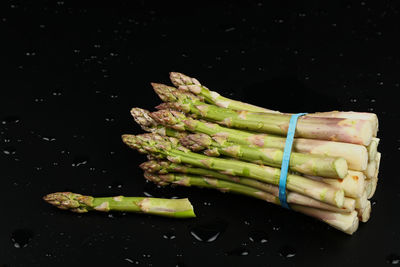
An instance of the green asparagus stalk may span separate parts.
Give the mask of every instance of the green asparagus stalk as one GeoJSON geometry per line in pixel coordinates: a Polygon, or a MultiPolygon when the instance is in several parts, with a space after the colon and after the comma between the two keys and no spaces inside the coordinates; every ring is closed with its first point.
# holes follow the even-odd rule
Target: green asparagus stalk
{"type": "Polygon", "coordinates": [[[196,217],[192,206],[187,198],[183,199],[167,199],[143,197],[126,197],[122,196],[108,197],[97,197],[87,196],[69,192],[60,192],[49,194],[43,197],[45,201],[61,209],[68,210],[79,213],[84,213],[93,210],[105,212],[112,211],[116,211],[142,213],[177,218],[189,218],[196,217]]]}
{"type": "MultiPolygon", "coordinates": [[[[210,90],[199,82],[197,79],[193,78],[181,73],[175,72],[170,72],[170,79],[175,86],[179,89],[184,91],[188,91],[198,96],[202,96],[207,103],[213,104],[220,107],[227,108],[234,110],[242,110],[254,112],[280,113],[280,112],[245,103],[227,98],[220,95],[216,92],[210,90]]],[[[331,111],[329,112],[320,112],[309,114],[309,116],[320,117],[342,118],[351,119],[359,119],[366,120],[370,121],[373,127],[375,137],[378,130],[378,120],[376,114],[372,113],[347,111],[349,112],[335,111],[331,111]]]]}
{"type": "MultiPolygon", "coordinates": [[[[227,181],[251,187],[271,194],[279,198],[279,189],[277,186],[244,177],[233,176],[202,168],[193,167],[161,160],[152,160],[143,163],[139,166],[147,173],[165,174],[172,173],[181,173],[213,178],[227,181]]],[[[336,207],[311,198],[298,193],[287,190],[287,202],[311,207],[326,210],[337,212],[350,212],[354,210],[356,201],[350,198],[345,198],[344,203],[342,208],[338,208],[336,207]]]]}
{"type": "Polygon", "coordinates": [[[256,106],[242,102],[230,99],[222,96],[215,91],[211,91],[206,87],[200,84],[198,80],[190,77],[181,73],[175,72],[170,72],[170,79],[173,84],[181,90],[188,91],[196,95],[202,96],[206,102],[212,104],[225,108],[236,110],[245,110],[255,112],[277,112],[272,110],[256,106]]]}
{"type": "MultiPolygon", "coordinates": [[[[221,154],[227,156],[260,164],[264,164],[275,167],[280,167],[282,163],[283,153],[282,149],[268,148],[263,148],[253,147],[231,143],[227,141],[219,142],[214,142],[209,135],[198,133],[196,134],[190,134],[180,139],[181,144],[195,152],[200,151],[204,151],[205,154],[211,156],[218,156],[221,154]]],[[[295,152],[291,152],[289,168],[293,171],[305,174],[319,176],[334,178],[344,178],[347,174],[348,169],[346,160],[342,158],[337,158],[320,155],[304,154],[295,152]]]]}
{"type": "MultiPolygon", "coordinates": [[[[264,182],[279,185],[280,169],[267,166],[263,166],[251,163],[227,159],[210,157],[200,154],[192,152],[180,145],[176,138],[169,137],[165,137],[155,134],[143,134],[141,135],[123,135],[122,139],[124,143],[142,153],[147,153],[154,154],[166,158],[170,161],[180,163],[184,163],[199,167],[220,171],[237,176],[242,176],[255,179],[264,182]]],[[[343,190],[334,188],[326,184],[319,182],[294,174],[288,174],[287,179],[287,186],[288,190],[293,191],[341,208],[344,201],[344,194],[343,190]]]]}
{"type": "MultiPolygon", "coordinates": [[[[215,142],[222,143],[226,141],[237,144],[253,146],[263,148],[269,148],[284,149],[286,138],[267,134],[255,134],[240,130],[224,127],[214,123],[205,122],[188,117],[183,113],[171,110],[160,110],[149,114],[154,121],[169,128],[172,128],[178,131],[189,131],[195,133],[203,133],[212,137],[215,142]]],[[[299,138],[295,138],[293,145],[293,151],[300,153],[307,153],[315,155],[324,155],[332,157],[341,157],[346,160],[349,169],[360,171],[366,169],[368,161],[368,153],[366,147],[361,145],[330,141],[299,138]]]]}
{"type": "MultiPolygon", "coordinates": [[[[186,112],[192,113],[204,119],[210,120],[226,126],[241,129],[282,135],[286,135],[288,128],[291,115],[286,114],[270,113],[258,113],[243,111],[236,111],[207,104],[194,97],[180,91],[173,87],[153,83],[152,86],[155,91],[164,102],[171,102],[175,105],[174,107],[186,112]]],[[[308,116],[304,116],[298,119],[296,135],[298,137],[336,141],[366,145],[370,143],[373,131],[371,122],[363,120],[355,120],[336,118],[329,118],[308,116]]]]}
{"type": "MultiPolygon", "coordinates": [[[[223,192],[230,192],[245,195],[266,201],[280,206],[279,198],[269,193],[257,190],[251,187],[230,182],[206,177],[183,174],[175,174],[157,175],[149,173],[145,173],[145,178],[158,184],[164,186],[168,184],[172,184],[184,186],[192,186],[217,189],[223,192]]],[[[290,206],[292,210],[300,212],[323,221],[337,229],[338,229],[348,234],[354,233],[358,227],[358,221],[357,212],[353,211],[349,213],[345,213],[326,211],[295,204],[291,204],[290,206]]]]}

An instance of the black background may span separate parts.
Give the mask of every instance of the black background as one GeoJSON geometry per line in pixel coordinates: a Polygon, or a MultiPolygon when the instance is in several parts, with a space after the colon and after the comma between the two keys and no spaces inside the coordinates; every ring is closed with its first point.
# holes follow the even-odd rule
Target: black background
{"type": "Polygon", "coordinates": [[[398,158],[400,149],[398,99],[394,94],[400,89],[399,1],[330,1],[308,1],[292,3],[285,1],[244,1],[239,5],[228,1],[164,2],[144,1],[109,1],[108,6],[97,3],[76,5],[68,1],[33,1],[29,4],[18,1],[1,1],[0,14],[0,119],[0,168],[1,217],[0,224],[0,266],[131,266],[224,266],[380,266],[399,262],[400,234],[398,158]],[[168,71],[179,71],[198,78],[203,84],[227,96],[269,108],[289,112],[307,112],[337,110],[374,111],[379,115],[382,159],[379,186],[373,201],[372,217],[367,224],[362,224],[354,236],[348,236],[313,219],[247,197],[194,188],[159,188],[145,182],[138,164],[145,161],[145,157],[125,147],[120,140],[120,134],[141,132],[130,117],[129,110],[135,106],[151,109],[160,102],[148,82],[169,83],[168,71]],[[80,215],[57,210],[40,199],[47,193],[66,190],[99,196],[114,195],[173,197],[190,197],[198,217],[192,220],[176,220],[144,215],[91,213],[80,215]],[[219,233],[213,242],[204,241],[219,233]]]}

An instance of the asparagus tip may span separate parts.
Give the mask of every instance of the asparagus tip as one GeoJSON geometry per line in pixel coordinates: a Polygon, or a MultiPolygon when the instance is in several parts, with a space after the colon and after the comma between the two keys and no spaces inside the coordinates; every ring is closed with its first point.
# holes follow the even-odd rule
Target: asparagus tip
{"type": "Polygon", "coordinates": [[[70,192],[55,192],[57,193],[52,193],[47,195],[43,197],[43,200],[54,206],[55,206],[60,209],[69,210],[80,213],[87,212],[89,207],[91,206],[92,197],[82,195],[70,192]]]}
{"type": "Polygon", "coordinates": [[[157,126],[157,122],[155,122],[153,118],[150,116],[150,112],[147,110],[135,107],[136,108],[132,108],[130,112],[136,123],[140,125],[143,130],[147,131],[151,131],[157,126]]]}

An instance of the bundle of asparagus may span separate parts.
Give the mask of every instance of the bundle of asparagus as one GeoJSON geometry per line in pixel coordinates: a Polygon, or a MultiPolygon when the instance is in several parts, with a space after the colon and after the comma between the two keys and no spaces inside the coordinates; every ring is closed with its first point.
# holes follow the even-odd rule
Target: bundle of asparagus
{"type": "MultiPolygon", "coordinates": [[[[218,189],[223,192],[232,192],[258,198],[281,206],[279,195],[279,184],[283,152],[291,114],[271,110],[227,98],[201,85],[199,81],[180,73],[172,72],[170,78],[175,87],[155,83],[151,86],[164,103],[157,106],[157,111],[151,112],[138,108],[132,108],[131,113],[135,121],[148,133],[136,135],[123,134],[122,139],[128,146],[148,155],[150,160],[141,164],[145,178],[159,185],[170,185],[193,186],[218,189]]],[[[359,221],[367,222],[370,216],[371,208],[370,201],[376,190],[381,155],[378,151],[379,140],[376,136],[378,129],[378,119],[374,113],[332,111],[308,114],[298,119],[289,166],[286,187],[287,200],[292,210],[314,217],[348,234],[352,234],[357,230],[359,221]]]]}

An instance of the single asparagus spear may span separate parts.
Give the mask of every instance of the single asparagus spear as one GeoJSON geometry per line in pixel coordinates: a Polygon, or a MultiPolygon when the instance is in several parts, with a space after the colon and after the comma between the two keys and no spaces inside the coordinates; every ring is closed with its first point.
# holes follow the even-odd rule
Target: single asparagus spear
{"type": "MultiPolygon", "coordinates": [[[[280,206],[279,198],[271,194],[247,186],[207,177],[183,174],[175,174],[157,175],[149,173],[145,173],[145,178],[158,184],[164,186],[168,184],[172,184],[184,186],[193,186],[217,189],[223,192],[230,192],[245,195],[263,200],[280,206]]],[[[318,219],[348,234],[354,233],[358,227],[358,221],[357,212],[353,211],[349,213],[344,213],[328,211],[317,209],[295,204],[291,204],[290,206],[292,210],[297,211],[318,219]]]]}
{"type": "MultiPolygon", "coordinates": [[[[152,160],[142,163],[140,166],[145,172],[150,173],[162,174],[173,173],[181,173],[193,175],[197,175],[205,177],[209,177],[248,186],[271,194],[279,198],[279,189],[277,186],[244,177],[233,176],[206,169],[193,167],[161,160],[152,160]]],[[[326,210],[337,212],[350,212],[354,210],[356,201],[350,198],[345,198],[344,203],[342,208],[338,208],[336,207],[311,198],[298,193],[287,190],[287,202],[311,207],[326,210]]]]}
{"type": "MultiPolygon", "coordinates": [[[[291,115],[274,113],[258,113],[243,111],[236,111],[207,104],[175,88],[161,84],[152,83],[153,88],[162,100],[174,104],[174,108],[197,115],[204,119],[210,120],[226,126],[241,129],[282,135],[286,135],[291,115]]],[[[366,145],[369,145],[372,138],[373,130],[370,122],[363,120],[353,120],[347,119],[304,116],[298,119],[296,135],[298,137],[336,141],[366,145]]]]}
{"type": "Polygon", "coordinates": [[[145,131],[168,136],[177,138],[181,138],[185,137],[188,133],[181,131],[177,131],[171,128],[165,127],[157,122],[150,116],[150,112],[146,110],[139,108],[132,108],[131,110],[131,114],[137,124],[145,131]]]}
{"type": "Polygon", "coordinates": [[[308,114],[311,116],[320,117],[342,118],[357,120],[358,119],[369,121],[370,121],[371,124],[373,129],[373,136],[376,136],[378,131],[378,118],[376,114],[374,113],[363,112],[345,111],[332,111],[328,112],[320,112],[308,114]]]}
{"type": "MultiPolygon", "coordinates": [[[[214,123],[205,122],[188,117],[183,113],[171,110],[160,110],[158,111],[149,113],[150,117],[160,124],[178,131],[190,131],[196,133],[203,133],[212,137],[215,142],[222,143],[226,141],[238,144],[247,145],[263,148],[269,148],[284,149],[286,138],[267,134],[255,134],[240,130],[224,127],[214,123]]],[[[301,153],[307,153],[315,155],[326,155],[332,157],[341,157],[345,159],[348,165],[349,169],[361,171],[366,169],[368,161],[368,153],[366,147],[361,145],[330,141],[299,138],[294,138],[293,151],[301,153]]]]}
{"type": "MultiPolygon", "coordinates": [[[[210,157],[200,154],[194,153],[180,145],[178,139],[170,137],[165,137],[155,134],[144,134],[140,135],[123,135],[122,139],[124,143],[142,153],[146,153],[155,154],[168,159],[173,162],[190,164],[194,166],[206,168],[225,172],[237,176],[242,176],[252,178],[264,182],[278,185],[280,177],[280,169],[267,166],[263,166],[251,163],[227,159],[210,157]]],[[[287,186],[288,190],[294,191],[329,204],[334,205],[340,208],[343,206],[344,198],[344,192],[340,189],[336,189],[329,185],[300,176],[293,174],[288,174],[287,179],[287,186]]]]}
{"type": "Polygon", "coordinates": [[[49,194],[43,197],[45,201],[61,209],[68,210],[79,213],[82,213],[94,210],[106,212],[111,211],[117,211],[141,213],[178,218],[189,218],[196,217],[192,206],[187,198],[181,199],[167,199],[143,197],[126,197],[122,196],[108,197],[97,197],[87,196],[69,192],[58,192],[49,194]]]}
{"type": "MultiPolygon", "coordinates": [[[[195,134],[190,134],[180,139],[181,144],[195,152],[200,151],[204,151],[204,154],[211,156],[218,156],[221,154],[227,156],[260,164],[264,164],[276,167],[280,167],[282,163],[283,153],[282,149],[268,148],[263,148],[253,147],[231,143],[227,141],[215,142],[209,135],[199,133],[195,134]]],[[[344,178],[347,174],[348,169],[346,160],[342,158],[337,158],[320,155],[304,154],[295,152],[291,152],[289,168],[293,171],[305,174],[333,178],[344,178]]]]}
{"type": "Polygon", "coordinates": [[[245,110],[255,112],[277,112],[272,110],[256,106],[246,103],[230,99],[222,96],[215,91],[211,91],[200,83],[197,79],[188,76],[181,73],[175,72],[170,72],[170,79],[173,84],[181,90],[188,91],[194,94],[202,96],[206,102],[225,108],[236,110],[245,110]]]}
{"type": "MultiPolygon", "coordinates": [[[[278,111],[272,110],[249,104],[227,98],[222,96],[216,92],[210,90],[199,82],[197,79],[193,78],[181,73],[175,72],[170,72],[170,79],[175,86],[179,89],[184,91],[188,91],[198,96],[202,96],[207,103],[213,104],[220,107],[227,108],[234,110],[242,110],[254,112],[281,113],[278,111]]],[[[376,136],[378,129],[378,119],[375,113],[360,112],[346,111],[348,112],[338,111],[331,111],[329,112],[320,112],[309,114],[309,116],[320,117],[342,118],[351,119],[359,119],[366,120],[370,121],[373,127],[374,131],[374,136],[376,136]]]]}
{"type": "MultiPolygon", "coordinates": [[[[242,110],[254,112],[280,113],[280,112],[245,103],[227,98],[220,95],[216,92],[210,90],[199,82],[197,79],[193,78],[181,73],[177,72],[170,72],[170,78],[171,82],[179,89],[184,91],[188,91],[198,96],[202,96],[207,103],[213,104],[220,107],[227,108],[234,110],[242,110]]],[[[367,120],[371,122],[373,126],[375,137],[378,130],[378,120],[377,115],[373,113],[347,111],[349,112],[335,111],[328,112],[322,112],[312,113],[308,116],[321,117],[341,118],[354,119],[358,119],[367,120]]]]}

